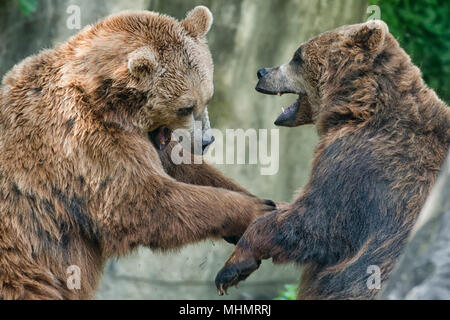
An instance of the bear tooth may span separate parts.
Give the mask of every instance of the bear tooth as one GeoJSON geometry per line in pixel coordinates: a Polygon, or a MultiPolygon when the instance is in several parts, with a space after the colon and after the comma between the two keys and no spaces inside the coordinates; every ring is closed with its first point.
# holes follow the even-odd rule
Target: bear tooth
{"type": "Polygon", "coordinates": [[[285,112],[285,108],[282,107],[281,110],[282,108],[283,114],[285,112]]]}

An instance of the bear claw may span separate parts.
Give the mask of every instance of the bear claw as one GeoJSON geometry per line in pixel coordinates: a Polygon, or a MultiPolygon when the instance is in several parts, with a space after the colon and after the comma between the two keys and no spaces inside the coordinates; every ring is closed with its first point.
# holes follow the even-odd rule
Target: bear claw
{"type": "Polygon", "coordinates": [[[228,295],[228,288],[234,287],[238,288],[238,283],[244,280],[254,271],[260,267],[261,261],[253,259],[250,259],[234,264],[227,265],[219,271],[215,281],[218,292],[221,297],[224,293],[228,295]]]}

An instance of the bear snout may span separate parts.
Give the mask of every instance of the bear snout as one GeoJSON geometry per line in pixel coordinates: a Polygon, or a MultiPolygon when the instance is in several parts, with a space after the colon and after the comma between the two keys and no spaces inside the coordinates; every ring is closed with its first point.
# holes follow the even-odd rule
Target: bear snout
{"type": "Polygon", "coordinates": [[[211,136],[207,139],[203,138],[202,143],[202,148],[203,154],[205,154],[209,146],[215,142],[215,138],[214,136],[211,136]]]}
{"type": "Polygon", "coordinates": [[[259,80],[260,80],[269,73],[269,69],[267,68],[261,68],[263,69],[259,69],[257,72],[257,76],[259,80]]]}

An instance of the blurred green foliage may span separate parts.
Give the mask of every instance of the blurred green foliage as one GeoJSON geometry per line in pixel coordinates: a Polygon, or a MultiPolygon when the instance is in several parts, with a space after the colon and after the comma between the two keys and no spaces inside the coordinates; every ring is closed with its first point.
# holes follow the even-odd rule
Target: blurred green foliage
{"type": "Polygon", "coordinates": [[[274,300],[296,300],[297,296],[297,286],[295,285],[285,285],[285,289],[279,293],[281,295],[274,300]]]}
{"type": "Polygon", "coordinates": [[[18,0],[20,9],[23,14],[28,17],[29,16],[36,11],[37,7],[37,4],[38,0],[18,0]]]}
{"type": "Polygon", "coordinates": [[[450,98],[450,1],[446,0],[370,0],[370,4],[379,6],[381,10],[381,19],[389,25],[390,31],[399,41],[401,45],[410,55],[415,64],[420,67],[423,73],[426,83],[435,90],[440,97],[448,103],[450,98]]]}

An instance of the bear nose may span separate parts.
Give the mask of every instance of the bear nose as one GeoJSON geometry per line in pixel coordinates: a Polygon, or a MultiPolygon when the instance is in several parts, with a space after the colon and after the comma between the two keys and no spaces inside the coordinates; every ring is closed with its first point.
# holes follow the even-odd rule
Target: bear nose
{"type": "Polygon", "coordinates": [[[258,79],[260,79],[267,75],[269,71],[269,69],[267,68],[263,68],[259,70],[258,71],[257,73],[258,79]]]}
{"type": "Polygon", "coordinates": [[[215,142],[215,138],[216,137],[212,136],[210,138],[205,140],[204,138],[202,141],[202,146],[203,152],[213,143],[215,142]]]}

